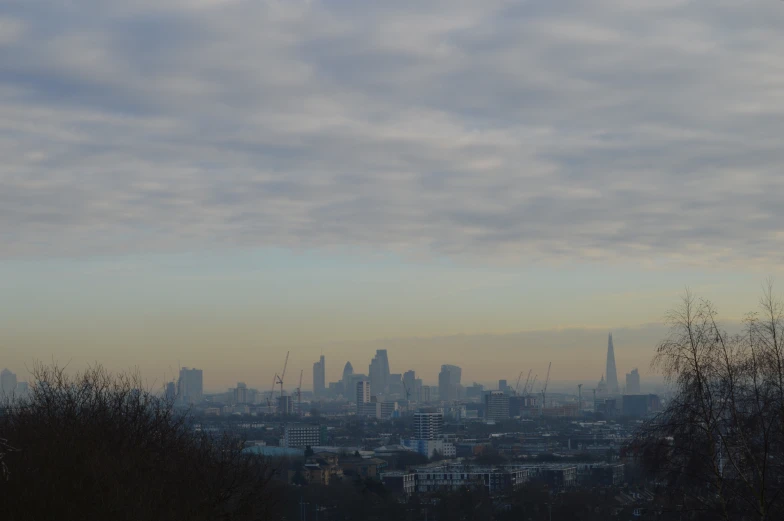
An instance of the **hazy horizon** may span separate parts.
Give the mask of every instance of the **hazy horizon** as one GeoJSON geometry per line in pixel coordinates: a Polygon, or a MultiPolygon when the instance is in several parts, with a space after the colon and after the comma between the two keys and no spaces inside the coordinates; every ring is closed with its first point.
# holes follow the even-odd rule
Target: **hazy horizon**
{"type": "Polygon", "coordinates": [[[413,369],[431,384],[444,362],[463,366],[463,382],[515,380],[520,371],[543,374],[552,360],[552,380],[597,382],[604,370],[607,333],[613,331],[619,379],[636,366],[644,379],[657,377],[649,362],[667,331],[661,322],[687,288],[715,303],[730,329],[756,307],[764,279],[784,273],[782,108],[784,7],[781,2],[690,2],[683,0],[445,1],[378,3],[358,1],[149,0],[57,2],[45,1],[0,3],[0,365],[24,377],[33,360],[58,361],[76,370],[96,361],[115,371],[137,367],[149,382],[173,379],[178,365],[204,369],[204,389],[220,390],[241,382],[265,390],[291,350],[286,384],[311,387],[313,362],[324,352],[327,382],[339,380],[346,360],[363,373],[377,348],[387,348],[393,373],[413,369]]]}

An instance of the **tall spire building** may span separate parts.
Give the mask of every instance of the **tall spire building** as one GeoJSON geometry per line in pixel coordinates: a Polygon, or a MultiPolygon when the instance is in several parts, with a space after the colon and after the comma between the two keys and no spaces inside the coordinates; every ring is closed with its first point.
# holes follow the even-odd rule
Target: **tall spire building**
{"type": "Polygon", "coordinates": [[[612,334],[612,333],[609,334],[606,367],[606,377],[607,389],[609,393],[614,394],[618,393],[619,389],[617,375],[612,334]]]}

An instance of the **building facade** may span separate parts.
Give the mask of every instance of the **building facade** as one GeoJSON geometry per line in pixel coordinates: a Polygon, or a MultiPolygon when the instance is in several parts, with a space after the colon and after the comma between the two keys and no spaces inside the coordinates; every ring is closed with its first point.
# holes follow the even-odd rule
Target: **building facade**
{"type": "Polygon", "coordinates": [[[377,395],[387,393],[390,375],[390,370],[387,351],[386,349],[379,349],[371,362],[369,369],[369,374],[372,394],[377,395]]]}
{"type": "Polygon", "coordinates": [[[189,405],[201,402],[203,397],[203,371],[199,369],[191,369],[184,367],[180,369],[177,392],[178,400],[181,404],[189,405]]]}
{"type": "Polygon", "coordinates": [[[451,401],[459,399],[459,392],[462,370],[460,367],[453,365],[446,364],[441,366],[441,371],[439,374],[439,399],[442,401],[451,401]]]}
{"type": "Polygon", "coordinates": [[[415,439],[426,440],[433,440],[438,438],[442,435],[444,422],[444,418],[442,412],[424,410],[414,413],[414,429],[415,439]]]}
{"type": "Polygon", "coordinates": [[[458,464],[443,465],[424,467],[415,469],[415,488],[418,493],[424,493],[444,490],[449,491],[459,490],[467,487],[472,488],[484,488],[491,494],[496,494],[504,491],[516,489],[528,481],[529,470],[521,467],[515,468],[497,468],[458,464]]]}
{"type": "Polygon", "coordinates": [[[640,377],[639,372],[637,368],[634,368],[630,373],[626,374],[626,394],[632,395],[641,393],[640,377]]]}
{"type": "Polygon", "coordinates": [[[484,397],[485,415],[485,419],[489,421],[499,421],[509,419],[509,407],[510,403],[508,395],[502,391],[490,391],[485,393],[484,397]]]}
{"type": "Polygon", "coordinates": [[[7,398],[11,398],[15,395],[17,386],[17,375],[6,368],[0,374],[0,399],[7,398]]]}
{"type": "Polygon", "coordinates": [[[290,424],[285,427],[282,445],[285,448],[290,448],[303,449],[307,447],[315,447],[321,445],[324,441],[325,428],[319,425],[297,424],[290,424]]]}
{"type": "Polygon", "coordinates": [[[313,391],[314,397],[323,397],[325,394],[326,385],[325,372],[325,359],[324,355],[321,355],[319,361],[313,364],[313,391]]]}

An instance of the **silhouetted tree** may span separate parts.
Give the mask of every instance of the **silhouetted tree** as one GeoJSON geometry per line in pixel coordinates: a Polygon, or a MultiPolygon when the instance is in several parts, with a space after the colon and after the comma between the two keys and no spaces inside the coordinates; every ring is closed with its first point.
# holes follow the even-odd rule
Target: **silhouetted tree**
{"type": "Polygon", "coordinates": [[[658,346],[654,364],[662,370],[676,393],[661,414],[642,429],[634,446],[646,468],[667,483],[671,497],[669,502],[689,511],[702,514],[704,518],[745,519],[781,519],[784,515],[784,362],[784,305],[774,296],[772,285],[769,281],[761,300],[761,313],[748,315],[743,334],[729,335],[718,325],[716,308],[709,302],[697,299],[687,291],[680,307],[668,316],[672,334],[658,346]]]}
{"type": "Polygon", "coordinates": [[[197,431],[186,416],[174,410],[172,404],[143,389],[138,374],[112,375],[98,365],[70,378],[61,367],[36,364],[29,397],[19,402],[0,418],[0,436],[17,450],[5,454],[3,461],[9,472],[7,480],[0,480],[0,517],[5,520],[30,519],[195,520],[254,520],[275,519],[278,505],[274,491],[273,472],[262,458],[243,453],[241,441],[228,436],[212,436],[197,431]]]}

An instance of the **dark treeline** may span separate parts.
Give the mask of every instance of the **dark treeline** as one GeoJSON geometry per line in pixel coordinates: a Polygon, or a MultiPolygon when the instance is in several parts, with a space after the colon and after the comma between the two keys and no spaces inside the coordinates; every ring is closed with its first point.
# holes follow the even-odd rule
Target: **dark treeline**
{"type": "Polygon", "coordinates": [[[0,518],[11,520],[49,519],[164,520],[254,520],[279,519],[280,495],[276,493],[275,469],[262,459],[243,454],[241,441],[229,436],[213,436],[197,432],[189,424],[187,416],[176,412],[170,403],[143,389],[139,375],[127,374],[112,375],[99,366],[69,377],[61,367],[37,364],[34,368],[30,395],[6,407],[0,421],[0,438],[5,440],[1,448],[3,471],[0,484],[0,518]]]}
{"type": "MultiPolygon", "coordinates": [[[[768,284],[761,300],[761,312],[748,315],[743,332],[732,336],[721,328],[714,305],[686,294],[681,306],[670,314],[671,334],[657,348],[654,364],[664,372],[673,389],[661,414],[643,424],[633,442],[624,450],[627,482],[651,495],[644,509],[632,511],[617,500],[622,488],[589,484],[556,491],[534,481],[491,497],[483,486],[404,497],[387,489],[379,480],[348,475],[327,485],[306,484],[289,476],[302,462],[272,461],[243,452],[244,441],[230,434],[213,434],[194,428],[191,417],[143,386],[137,374],[111,374],[98,365],[72,377],[58,366],[35,365],[29,396],[4,406],[0,420],[0,519],[6,520],[213,520],[430,521],[595,520],[637,518],[643,520],[784,520],[784,307],[768,284]]],[[[473,459],[483,465],[503,464],[506,458],[492,446],[473,459]]],[[[422,464],[422,459],[412,455],[389,461],[390,469],[422,464]]]]}

